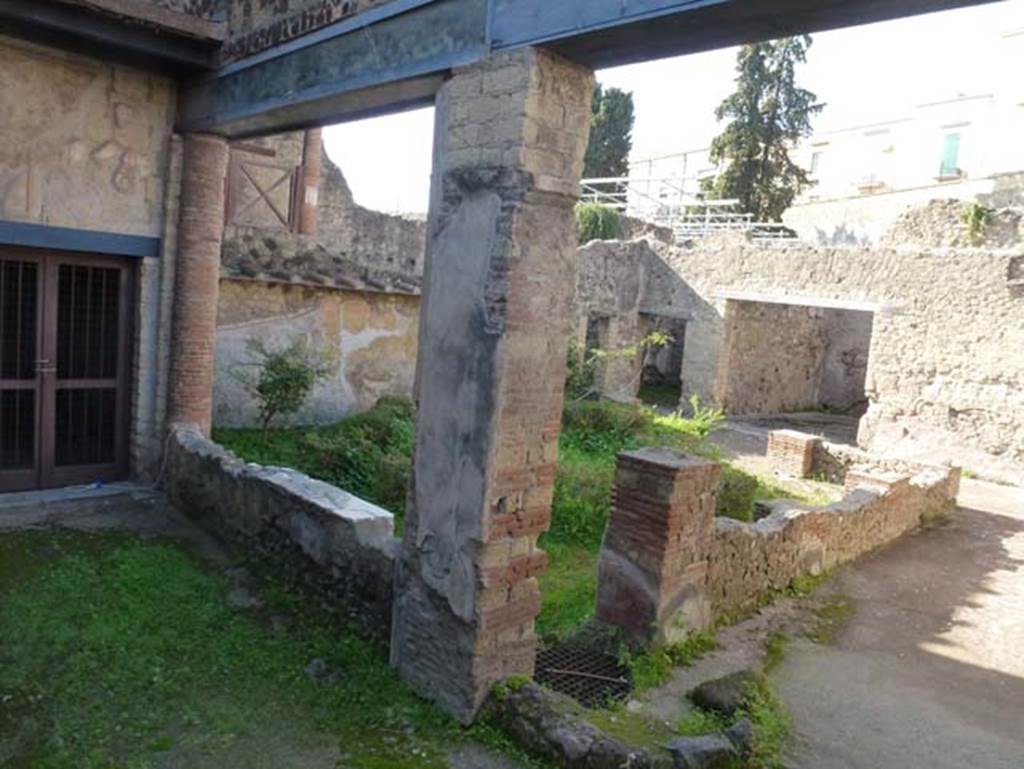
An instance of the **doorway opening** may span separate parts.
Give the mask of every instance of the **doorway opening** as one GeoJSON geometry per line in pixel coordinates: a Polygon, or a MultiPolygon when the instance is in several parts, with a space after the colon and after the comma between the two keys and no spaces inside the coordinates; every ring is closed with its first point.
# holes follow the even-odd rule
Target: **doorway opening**
{"type": "Polygon", "coordinates": [[[127,474],[128,374],[132,278],[130,263],[125,259],[7,249],[0,254],[0,491],[14,491],[118,480],[127,474]]]}

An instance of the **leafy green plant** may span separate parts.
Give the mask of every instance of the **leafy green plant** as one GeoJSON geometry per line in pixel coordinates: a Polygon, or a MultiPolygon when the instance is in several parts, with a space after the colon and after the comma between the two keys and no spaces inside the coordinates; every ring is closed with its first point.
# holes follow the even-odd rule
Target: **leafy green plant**
{"type": "Polygon", "coordinates": [[[621,238],[623,232],[623,226],[621,216],[617,210],[597,203],[579,203],[575,210],[579,243],[583,244],[595,240],[609,240],[621,238]]]}
{"type": "Polygon", "coordinates": [[[272,349],[260,339],[250,338],[245,346],[253,360],[248,366],[232,368],[232,374],[253,396],[259,404],[259,421],[264,433],[275,418],[288,416],[298,411],[316,384],[329,376],[331,369],[331,356],[325,351],[312,348],[305,340],[298,338],[283,348],[272,349]]]}
{"type": "Polygon", "coordinates": [[[966,226],[968,230],[968,235],[972,244],[979,244],[984,240],[985,232],[991,216],[991,210],[975,201],[966,204],[961,212],[961,220],[966,226]]]}
{"type": "Polygon", "coordinates": [[[565,393],[567,398],[571,400],[581,400],[592,396],[595,392],[594,386],[596,367],[596,359],[585,351],[576,339],[572,338],[569,343],[567,355],[567,369],[565,385],[565,393]]]}
{"type": "MultiPolygon", "coordinates": [[[[653,331],[633,344],[625,345],[613,349],[595,348],[582,351],[577,340],[571,339],[568,347],[567,358],[567,372],[565,386],[566,395],[571,400],[581,400],[598,397],[598,393],[594,385],[598,363],[619,360],[637,359],[644,350],[661,348],[672,343],[673,339],[670,335],[662,331],[653,331]]],[[[641,377],[641,372],[637,371],[637,378],[641,377]]]]}
{"type": "Polygon", "coordinates": [[[697,436],[704,439],[713,432],[721,427],[725,420],[724,410],[702,405],[698,394],[693,393],[688,401],[692,412],[687,419],[693,427],[697,436]]]}

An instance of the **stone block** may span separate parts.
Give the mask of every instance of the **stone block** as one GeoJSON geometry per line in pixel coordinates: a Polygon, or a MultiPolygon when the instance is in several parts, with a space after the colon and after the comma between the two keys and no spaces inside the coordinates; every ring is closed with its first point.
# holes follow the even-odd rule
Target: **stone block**
{"type": "Polygon", "coordinates": [[[775,468],[786,474],[801,478],[810,475],[813,467],[816,448],[821,439],[817,436],[807,434],[792,430],[774,430],[769,433],[767,453],[768,458],[775,468]]]}

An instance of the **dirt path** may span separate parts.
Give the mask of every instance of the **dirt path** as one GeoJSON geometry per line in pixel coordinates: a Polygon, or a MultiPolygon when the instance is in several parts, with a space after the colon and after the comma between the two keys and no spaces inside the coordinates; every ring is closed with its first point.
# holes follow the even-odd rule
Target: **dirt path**
{"type": "Polygon", "coordinates": [[[773,676],[794,720],[795,733],[789,762],[793,769],[956,769],[968,766],[984,769],[1020,769],[1024,764],[1024,490],[964,480],[959,510],[943,525],[909,536],[840,572],[835,587],[855,600],[856,613],[831,645],[820,645],[794,640],[773,676]]]}

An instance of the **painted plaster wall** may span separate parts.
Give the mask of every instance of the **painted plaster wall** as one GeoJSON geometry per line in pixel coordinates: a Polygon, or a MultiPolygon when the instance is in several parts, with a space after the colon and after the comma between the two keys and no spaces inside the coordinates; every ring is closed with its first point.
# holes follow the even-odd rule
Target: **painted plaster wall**
{"type": "Polygon", "coordinates": [[[0,36],[0,69],[5,75],[0,93],[0,220],[138,235],[161,238],[162,257],[137,259],[134,328],[130,462],[133,475],[153,478],[158,468],[165,385],[169,321],[167,309],[173,270],[178,179],[171,135],[177,89],[171,81],[148,73],[0,36]]]}
{"type": "Polygon", "coordinates": [[[0,219],[151,236],[161,235],[166,169],[176,93],[173,82],[150,74],[0,37],[0,69],[5,73],[0,102],[0,219]]]}
{"type": "Polygon", "coordinates": [[[290,421],[293,425],[333,422],[350,413],[371,408],[382,395],[411,395],[415,368],[420,300],[418,296],[337,289],[249,280],[222,279],[218,311],[218,331],[215,351],[214,424],[222,426],[250,426],[256,424],[257,405],[245,388],[231,373],[253,362],[246,343],[251,338],[260,339],[272,349],[283,347],[298,337],[334,355],[335,366],[329,378],[317,386],[301,410],[290,421]]]}

